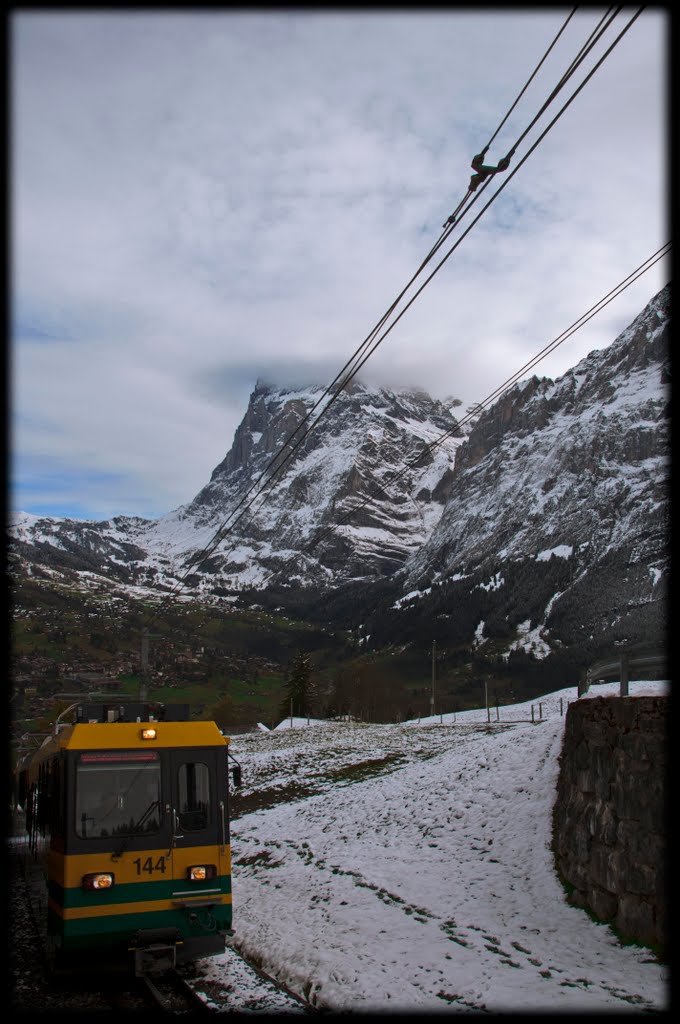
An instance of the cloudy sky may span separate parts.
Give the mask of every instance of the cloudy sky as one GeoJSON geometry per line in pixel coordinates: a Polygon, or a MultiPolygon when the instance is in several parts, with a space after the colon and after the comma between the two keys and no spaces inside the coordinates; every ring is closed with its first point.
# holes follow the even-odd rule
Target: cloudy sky
{"type": "MultiPolygon", "coordinates": [[[[389,308],[440,236],[444,222],[468,192],[471,158],[488,143],[570,13],[566,7],[371,13],[348,11],[251,12],[15,11],[11,17],[10,178],[11,230],[11,509],[102,520],[117,514],[157,517],[192,499],[227,452],[256,382],[328,384],[389,308]]],[[[361,376],[369,383],[423,387],[437,398],[457,397],[465,406],[482,400],[671,238],[666,206],[668,14],[646,8],[535,149],[525,156],[638,8],[623,8],[595,50],[517,147],[509,170],[491,180],[405,299],[409,298],[460,237],[460,243],[366,364],[361,376]],[[476,223],[471,224],[504,182],[509,181],[476,223]]],[[[488,149],[486,162],[495,165],[519,140],[606,10],[579,9],[488,149]]],[[[593,349],[609,344],[670,278],[669,262],[661,262],[541,365],[537,372],[556,377],[593,349]]]]}

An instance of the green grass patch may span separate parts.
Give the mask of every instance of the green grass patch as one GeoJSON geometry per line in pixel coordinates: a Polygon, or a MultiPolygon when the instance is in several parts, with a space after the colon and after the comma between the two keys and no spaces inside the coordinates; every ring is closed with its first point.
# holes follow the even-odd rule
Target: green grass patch
{"type": "Polygon", "coordinates": [[[381,758],[370,759],[314,776],[308,783],[290,782],[284,785],[270,787],[245,794],[237,792],[231,796],[231,817],[235,819],[245,814],[316,795],[328,790],[329,786],[350,785],[384,774],[391,769],[396,769],[406,758],[398,753],[393,753],[381,758]]]}
{"type": "Polygon", "coordinates": [[[270,808],[285,803],[315,795],[321,791],[313,786],[292,782],[283,786],[277,787],[271,787],[246,794],[236,793],[232,795],[230,802],[230,816],[233,820],[251,812],[270,808]]]}
{"type": "Polygon", "coordinates": [[[327,782],[339,784],[354,784],[375,776],[385,774],[387,768],[397,767],[406,760],[403,754],[393,753],[380,758],[375,758],[338,768],[324,774],[323,779],[327,782]]]}

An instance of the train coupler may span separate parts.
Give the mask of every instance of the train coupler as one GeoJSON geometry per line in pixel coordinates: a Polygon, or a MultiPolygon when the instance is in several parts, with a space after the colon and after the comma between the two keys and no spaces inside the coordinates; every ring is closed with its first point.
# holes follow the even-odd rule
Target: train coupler
{"type": "Polygon", "coordinates": [[[135,976],[142,977],[148,974],[160,974],[175,968],[178,959],[177,955],[178,947],[183,945],[181,934],[176,928],[145,930],[136,932],[131,950],[134,954],[135,976]]]}

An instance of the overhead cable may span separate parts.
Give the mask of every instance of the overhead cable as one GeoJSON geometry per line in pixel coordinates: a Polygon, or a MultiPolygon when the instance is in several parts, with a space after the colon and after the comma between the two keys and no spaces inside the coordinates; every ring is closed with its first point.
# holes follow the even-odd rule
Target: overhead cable
{"type": "MultiPolygon", "coordinates": [[[[608,56],[642,11],[642,7],[631,19],[586,77],[510,174],[473,221],[416,292],[379,339],[374,340],[378,324],[343,369],[351,365],[351,370],[343,379],[343,388],[351,381],[378,347],[444,263],[458,246],[519,169],[533,152],[608,56]],[[366,351],[368,339],[372,339],[370,348],[366,351]]],[[[426,263],[442,244],[438,241],[409,284],[419,275],[426,263]]],[[[564,76],[560,83],[553,92],[555,96],[577,64],[574,60],[568,74],[564,76]]],[[[310,427],[295,447],[298,447],[310,432],[310,427]]],[[[396,299],[389,311],[395,309],[396,299]]],[[[382,319],[381,324],[386,320],[387,313],[382,319]]],[[[582,47],[581,54],[583,55],[586,47],[582,47]]],[[[400,293],[403,297],[405,289],[400,293]]],[[[484,188],[489,183],[485,181],[484,188]]],[[[579,56],[579,63],[583,56],[579,56]]],[[[332,397],[335,400],[337,394],[332,397]]]]}
{"type": "MultiPolygon", "coordinates": [[[[622,9],[621,7],[614,9],[612,13],[603,17],[587,42],[553,90],[530,123],[517,140],[508,155],[513,155],[515,150],[548,107],[585,59],[622,9]]],[[[637,12],[617,39],[613,45],[615,45],[624,33],[642,12],[642,6],[637,12]]]]}
{"type": "Polygon", "coordinates": [[[379,338],[374,342],[372,347],[355,369],[354,374],[359,370],[375,351],[424,289],[469,233],[527,160],[582,90],[632,25],[643,9],[640,9],[632,18],[555,116],[491,197],[485,205],[425,280],[394,320],[379,338]]]}
{"type": "MultiPolygon", "coordinates": [[[[235,525],[249,509],[257,498],[282,471],[312,430],[329,409],[432,279],[541,142],[630,28],[644,8],[640,8],[597,62],[578,87],[466,229],[379,338],[375,338],[399,302],[448,237],[453,225],[444,231],[408,283],[315,404],[285,442],[229,516],[221,525],[207,546],[189,559],[177,586],[181,586],[190,572],[194,572],[210,557],[226,534],[227,530],[235,525]],[[294,444],[290,443],[325,398],[331,395],[330,399],[317,418],[298,439],[294,444]],[[248,502],[243,504],[261,482],[263,487],[248,502]],[[264,481],[265,476],[271,469],[271,475],[264,481]]],[[[515,145],[513,150],[524,137],[595,43],[591,33],[591,40],[584,46],[537,115],[515,145]]],[[[490,177],[482,183],[482,192],[490,182],[490,177]]],[[[603,28],[596,38],[601,36],[603,28]]]]}
{"type": "MultiPolygon", "coordinates": [[[[466,207],[465,204],[481,182],[499,172],[507,169],[518,147],[546,110],[593,49],[604,33],[609,27],[621,8],[617,8],[610,16],[611,7],[608,12],[604,15],[552,90],[547,99],[525,129],[506,154],[495,167],[485,165],[483,161],[491,143],[500,129],[500,124],[491,139],[481,151],[472,158],[471,166],[476,173],[471,178],[467,193],[445,223],[444,227],[450,226],[459,221],[464,214],[468,212],[477,197],[466,207]]],[[[534,72],[536,72],[575,11],[572,11],[534,72]]],[[[501,123],[503,124],[533,77],[533,74],[501,123]]]]}
{"type": "Polygon", "coordinates": [[[569,14],[548,48],[505,115],[501,121],[486,145],[485,150],[489,148],[515,108],[523,95],[545,61],[578,8],[574,7],[569,14]]]}
{"type": "MultiPolygon", "coordinates": [[[[253,482],[236,507],[221,525],[212,540],[204,550],[193,555],[186,564],[184,578],[208,559],[226,534],[250,509],[261,492],[257,491],[251,500],[246,501],[260,485],[267,487],[282,471],[314,427],[327,412],[377,347],[377,343],[366,355],[367,347],[373,342],[377,333],[384,325],[410,287],[442,245],[450,233],[455,218],[460,222],[461,217],[452,215],[444,226],[444,230],[416,271],[386,312],[285,441],[281,447],[253,482]],[[311,419],[314,413],[330,394],[331,398],[312,425],[292,444],[294,439],[311,419]]],[[[577,68],[602,33],[603,28],[598,35],[592,33],[556,86],[543,106],[513,148],[513,153],[517,146],[577,68]]],[[[540,68],[575,12],[576,7],[568,16],[489,142],[483,151],[474,160],[479,161],[540,68]]],[[[470,189],[454,213],[457,213],[474,190],[470,189]]],[[[474,198],[475,202],[489,183],[488,179],[474,198]]],[[[473,204],[471,202],[465,211],[467,213],[473,204]]],[[[489,173],[481,176],[488,178],[489,173]]],[[[505,166],[509,160],[507,156],[505,166]]]]}
{"type": "MultiPolygon", "coordinates": [[[[504,395],[528,372],[560,346],[670,252],[671,246],[670,240],[630,273],[580,317],[536,354],[482,401],[475,404],[474,410],[457,421],[456,425],[428,444],[399,469],[387,477],[382,486],[386,487],[398,482],[403,476],[435,451],[448,439],[459,433],[461,427],[477,416],[477,412],[484,409],[504,395]]],[[[303,548],[301,554],[306,555],[325,538],[347,523],[360,511],[376,500],[368,495],[340,518],[338,522],[325,528],[303,548]]],[[[285,572],[298,556],[296,555],[272,572],[261,585],[266,586],[275,578],[285,572]]]]}

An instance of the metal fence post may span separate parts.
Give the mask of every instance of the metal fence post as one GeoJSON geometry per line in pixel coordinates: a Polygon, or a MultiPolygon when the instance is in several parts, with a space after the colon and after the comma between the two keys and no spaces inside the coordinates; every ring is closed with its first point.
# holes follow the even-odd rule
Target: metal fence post
{"type": "Polygon", "coordinates": [[[629,670],[628,657],[627,653],[622,653],[620,661],[620,696],[624,697],[629,695],[629,670]]]}

